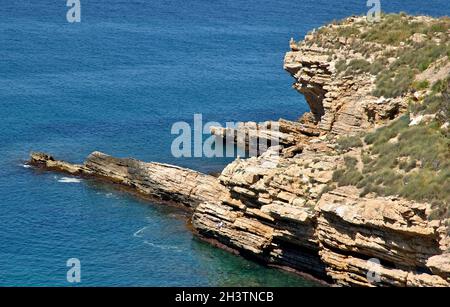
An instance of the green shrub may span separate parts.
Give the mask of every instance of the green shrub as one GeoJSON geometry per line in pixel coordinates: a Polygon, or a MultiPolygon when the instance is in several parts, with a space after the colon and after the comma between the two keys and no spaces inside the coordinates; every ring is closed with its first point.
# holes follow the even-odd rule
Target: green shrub
{"type": "Polygon", "coordinates": [[[366,154],[363,154],[362,156],[362,160],[363,164],[368,164],[372,162],[373,161],[370,155],[366,154]]]}
{"type": "Polygon", "coordinates": [[[344,159],[345,164],[347,168],[352,168],[356,167],[358,160],[354,157],[349,156],[345,156],[344,159]]]}
{"type": "Polygon", "coordinates": [[[448,90],[450,87],[450,76],[447,77],[447,78],[440,80],[439,80],[433,84],[432,89],[433,92],[436,93],[441,93],[448,92],[448,90]]]}
{"type": "MultiPolygon", "coordinates": [[[[377,130],[364,138],[366,142],[372,144],[370,154],[378,154],[376,159],[363,158],[365,180],[356,184],[364,189],[361,194],[365,195],[371,192],[375,192],[380,195],[397,195],[417,201],[434,201],[442,205],[450,201],[450,152],[450,139],[441,133],[438,125],[432,124],[408,127],[406,117],[403,117],[390,125],[377,130]],[[405,175],[396,171],[396,165],[400,169],[404,170],[405,175]],[[397,142],[388,142],[394,136],[398,138],[397,142]],[[401,156],[401,162],[398,161],[401,156]]],[[[347,176],[345,171],[341,170],[342,176],[338,177],[341,181],[347,176]]]]}
{"type": "Polygon", "coordinates": [[[338,60],[335,65],[335,67],[338,73],[344,72],[347,68],[347,65],[346,60],[338,60]]]}
{"type": "Polygon", "coordinates": [[[385,68],[384,61],[381,59],[377,59],[370,67],[370,68],[369,72],[373,75],[377,75],[379,73],[385,68]]]}
{"type": "Polygon", "coordinates": [[[346,73],[349,74],[355,74],[359,73],[368,72],[370,71],[371,65],[367,60],[361,59],[353,59],[349,62],[346,73]]]}
{"type": "Polygon", "coordinates": [[[442,21],[439,21],[431,25],[428,31],[428,33],[432,34],[437,33],[446,33],[450,27],[450,18],[448,17],[444,17],[442,21]]]}
{"type": "Polygon", "coordinates": [[[336,170],[333,174],[333,180],[338,183],[338,186],[341,186],[356,185],[363,179],[363,175],[357,170],[353,168],[349,168],[349,169],[336,170]]]}
{"type": "Polygon", "coordinates": [[[336,148],[340,151],[346,151],[352,148],[356,148],[364,146],[363,145],[363,144],[360,137],[356,136],[350,136],[346,137],[342,137],[337,140],[338,147],[336,148]]]}
{"type": "Polygon", "coordinates": [[[372,26],[370,30],[363,34],[362,37],[367,40],[383,44],[395,45],[399,45],[401,41],[406,41],[412,34],[417,33],[421,33],[426,29],[426,25],[422,23],[414,22],[410,22],[407,17],[402,16],[398,14],[391,14],[387,15],[383,15],[381,22],[372,26]]]}
{"type": "Polygon", "coordinates": [[[337,187],[333,184],[328,184],[330,185],[327,185],[321,190],[319,194],[319,198],[324,194],[329,192],[335,189],[337,187]]]}
{"type": "Polygon", "coordinates": [[[360,30],[354,26],[347,26],[343,27],[339,27],[338,30],[338,35],[343,37],[358,36],[356,35],[360,34],[360,30]]]}
{"type": "Polygon", "coordinates": [[[373,133],[368,133],[364,138],[365,143],[370,145],[371,144],[376,140],[376,136],[377,136],[376,132],[371,132],[373,133]]]}
{"type": "Polygon", "coordinates": [[[448,77],[433,84],[432,89],[432,93],[426,97],[423,101],[414,102],[410,104],[410,111],[415,114],[419,113],[424,114],[436,114],[436,120],[441,124],[447,121],[450,117],[450,77],[448,77]]]}
{"type": "Polygon", "coordinates": [[[428,42],[419,48],[415,47],[407,50],[401,53],[400,57],[392,64],[392,69],[397,69],[401,67],[407,66],[412,69],[417,69],[423,71],[427,69],[429,65],[441,57],[445,55],[450,49],[450,44],[438,44],[434,42],[428,42]]]}
{"type": "Polygon", "coordinates": [[[430,85],[428,80],[424,80],[420,81],[414,81],[412,85],[412,88],[416,90],[424,90],[428,88],[429,86],[430,85]]]}
{"type": "Polygon", "coordinates": [[[414,74],[413,70],[408,67],[404,67],[396,71],[388,70],[381,73],[377,76],[376,83],[376,87],[374,91],[373,90],[373,95],[380,97],[382,96],[387,98],[396,97],[402,95],[408,91],[414,79],[415,74],[414,74]]]}
{"type": "Polygon", "coordinates": [[[391,139],[399,134],[400,132],[408,127],[410,119],[408,114],[402,116],[398,119],[392,122],[390,125],[382,127],[371,133],[366,134],[364,141],[368,144],[372,144],[376,143],[377,145],[387,143],[391,139]]]}

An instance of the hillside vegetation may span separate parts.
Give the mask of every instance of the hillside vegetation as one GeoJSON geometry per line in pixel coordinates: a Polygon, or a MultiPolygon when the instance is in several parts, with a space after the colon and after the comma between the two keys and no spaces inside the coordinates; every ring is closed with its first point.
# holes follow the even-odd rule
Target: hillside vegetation
{"type": "Polygon", "coordinates": [[[403,197],[410,200],[431,202],[433,209],[432,218],[450,218],[450,137],[448,120],[450,115],[450,75],[448,77],[435,83],[429,93],[422,101],[411,103],[409,112],[386,126],[365,135],[341,138],[338,142],[338,149],[343,153],[356,150],[359,154],[361,164],[358,166],[358,159],[353,156],[345,156],[345,167],[337,170],[333,173],[333,178],[337,185],[354,185],[362,189],[361,196],[371,193],[387,196],[391,195],[403,197]],[[417,124],[412,120],[413,115],[417,124]]]}
{"type": "Polygon", "coordinates": [[[344,58],[336,59],[335,67],[338,73],[346,75],[369,74],[376,76],[376,87],[373,91],[373,95],[388,98],[400,96],[410,91],[427,89],[430,85],[428,81],[415,81],[415,76],[429,68],[432,63],[439,59],[443,59],[441,65],[445,65],[450,57],[450,17],[443,17],[438,19],[409,16],[402,14],[383,14],[381,22],[377,23],[368,23],[363,17],[359,22],[348,23],[344,21],[334,21],[335,27],[324,27],[318,30],[319,45],[328,47],[330,37],[338,37],[350,42],[352,51],[359,55],[359,58],[348,60],[344,58]]]}

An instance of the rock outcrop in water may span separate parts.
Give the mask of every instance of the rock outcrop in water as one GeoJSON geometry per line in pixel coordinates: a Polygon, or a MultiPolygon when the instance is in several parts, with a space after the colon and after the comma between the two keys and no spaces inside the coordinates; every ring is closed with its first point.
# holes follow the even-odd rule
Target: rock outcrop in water
{"type": "MultiPolygon", "coordinates": [[[[235,143],[240,132],[269,142],[276,138],[278,145],[249,159],[237,159],[226,167],[218,178],[167,164],[141,162],[133,159],[118,159],[94,151],[82,165],[58,161],[46,154],[32,153],[30,164],[52,170],[100,179],[119,184],[156,200],[180,203],[192,210],[192,223],[195,233],[201,238],[221,247],[277,267],[306,273],[331,283],[346,286],[450,286],[450,233],[448,220],[434,217],[433,205],[426,201],[417,201],[403,197],[373,192],[364,192],[354,179],[372,158],[363,155],[362,141],[357,137],[352,139],[362,143],[356,147],[351,145],[344,151],[339,149],[339,137],[364,133],[386,124],[405,113],[410,101],[421,102],[430,89],[409,90],[408,86],[400,91],[388,82],[394,82],[399,75],[389,76],[389,69],[396,69],[401,55],[417,48],[436,48],[433,54],[439,56],[440,46],[447,41],[448,29],[428,36],[441,40],[436,45],[422,47],[425,38],[414,33],[403,42],[388,33],[379,33],[367,26],[363,18],[351,17],[338,24],[328,25],[309,35],[301,43],[291,42],[291,51],[286,54],[283,67],[295,78],[294,88],[304,94],[311,110],[297,122],[281,120],[260,126],[255,123],[246,123],[234,129],[212,128],[212,134],[225,138],[230,132],[235,143]],[[346,181],[336,182],[336,171],[349,165],[353,168],[346,181]],[[382,69],[390,78],[379,80],[377,75],[382,69]],[[280,131],[274,132],[267,128],[274,124],[278,125],[280,131]],[[376,96],[377,91],[385,93],[387,98],[376,96]],[[387,44],[383,44],[384,36],[388,37],[387,44]]],[[[401,27],[413,24],[427,34],[428,28],[439,29],[440,22],[426,17],[393,17],[392,24],[400,23],[401,27]]],[[[442,57],[420,75],[449,76],[448,59],[442,57]]],[[[435,98],[431,118],[445,118],[441,128],[444,133],[448,126],[448,115],[439,111],[435,98]]],[[[385,142],[390,143],[400,142],[397,134],[393,133],[385,142]]],[[[418,173],[425,162],[419,161],[410,167],[418,173]]],[[[438,94],[438,98],[445,101],[447,96],[438,94]]],[[[404,80],[400,80],[398,86],[404,86],[404,80]]],[[[398,172],[406,174],[401,167],[398,172]]],[[[245,140],[247,146],[252,139],[245,140]]]]}
{"type": "Polygon", "coordinates": [[[32,153],[29,163],[38,167],[60,172],[68,173],[74,175],[89,177],[100,179],[129,188],[143,196],[148,196],[156,200],[174,202],[182,204],[190,208],[194,208],[200,203],[207,201],[213,201],[224,197],[229,193],[222,185],[218,183],[215,177],[177,166],[159,163],[147,163],[129,158],[115,158],[99,152],[93,152],[86,160],[84,164],[72,164],[62,161],[55,160],[52,156],[44,153],[32,153]]]}
{"type": "Polygon", "coordinates": [[[199,236],[217,245],[274,266],[309,274],[320,279],[344,285],[370,286],[375,285],[406,286],[450,286],[449,255],[445,252],[449,247],[446,227],[437,221],[428,222],[429,205],[395,198],[371,197],[361,198],[355,187],[343,187],[327,193],[320,192],[330,183],[335,166],[344,163],[342,156],[313,151],[305,151],[297,158],[283,158],[278,155],[279,148],[272,148],[261,156],[243,160],[239,159],[228,165],[219,178],[171,165],[156,163],[146,163],[131,159],[116,158],[97,152],[92,153],[82,165],[56,160],[48,154],[36,153],[31,154],[30,164],[40,168],[103,180],[122,185],[157,201],[182,203],[193,211],[192,223],[199,236]],[[378,274],[380,279],[375,283],[368,280],[366,275],[371,272],[378,274]],[[376,266],[366,260],[376,257],[380,264],[376,266]]]}

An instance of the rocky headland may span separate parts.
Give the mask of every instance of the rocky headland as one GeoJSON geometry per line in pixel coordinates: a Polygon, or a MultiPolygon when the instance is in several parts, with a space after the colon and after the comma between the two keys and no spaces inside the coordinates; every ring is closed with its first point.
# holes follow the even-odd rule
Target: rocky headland
{"type": "MultiPolygon", "coordinates": [[[[278,139],[278,144],[254,157],[234,160],[216,177],[179,167],[160,163],[147,163],[127,158],[115,158],[99,152],[92,153],[82,165],[70,164],[43,153],[32,153],[29,163],[36,167],[111,182],[159,202],[179,204],[191,212],[193,230],[201,238],[218,246],[269,265],[309,275],[332,284],[347,286],[450,286],[450,211],[449,207],[450,141],[449,129],[450,41],[450,18],[411,17],[404,14],[384,15],[380,23],[371,24],[363,17],[352,17],[326,25],[309,33],[300,43],[292,40],[284,61],[284,69],[294,77],[294,88],[305,96],[311,110],[295,122],[280,119],[278,133],[252,123],[245,123],[232,132],[254,133],[264,140],[278,139]]],[[[222,138],[231,131],[213,126],[211,133],[222,138]]]]}

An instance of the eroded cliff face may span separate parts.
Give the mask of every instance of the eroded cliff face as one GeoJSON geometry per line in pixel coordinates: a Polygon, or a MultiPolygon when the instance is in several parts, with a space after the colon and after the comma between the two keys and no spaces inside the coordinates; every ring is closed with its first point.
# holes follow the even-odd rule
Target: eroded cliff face
{"type": "MultiPolygon", "coordinates": [[[[251,254],[270,264],[285,266],[323,278],[339,285],[354,286],[450,286],[449,271],[449,231],[443,220],[431,220],[431,204],[411,201],[398,197],[380,197],[373,193],[361,197],[361,190],[353,186],[336,187],[332,183],[333,171],[344,165],[345,156],[353,156],[360,161],[362,152],[355,150],[344,154],[336,150],[335,137],[359,134],[383,125],[405,113],[410,100],[416,100],[424,93],[410,91],[392,98],[374,97],[375,76],[368,73],[351,75],[340,73],[335,65],[344,58],[347,63],[364,57],[354,48],[355,44],[376,50],[369,55],[369,64],[379,60],[384,52],[379,45],[366,42],[354,37],[341,37],[327,34],[339,32],[336,27],[346,28],[361,22],[361,18],[351,17],[339,25],[328,25],[325,29],[306,36],[304,42],[290,42],[291,50],[285,56],[284,67],[295,79],[294,88],[304,95],[311,111],[300,118],[300,123],[315,132],[307,135],[291,131],[297,143],[282,149],[273,149],[256,158],[237,160],[226,167],[218,179],[230,192],[229,198],[212,203],[204,203],[197,207],[193,217],[193,224],[200,236],[216,240],[245,254],[251,254]]],[[[402,44],[390,47],[390,52],[401,52],[402,44]]],[[[412,23],[424,19],[418,16],[412,23]]]]}
{"type": "Polygon", "coordinates": [[[317,214],[317,227],[316,231],[320,244],[320,255],[322,260],[327,266],[327,272],[338,284],[365,286],[377,285],[392,286],[450,286],[445,274],[433,275],[431,268],[427,263],[434,255],[442,255],[448,247],[444,242],[446,235],[446,227],[439,221],[429,221],[430,204],[418,203],[396,198],[368,197],[359,197],[359,191],[354,187],[341,187],[323,195],[316,206],[317,214]],[[379,269],[379,279],[372,283],[368,278],[368,272],[377,272],[379,269]],[[374,269],[372,263],[367,261],[370,257],[376,259],[381,264],[374,269]]]}
{"type": "Polygon", "coordinates": [[[372,196],[361,198],[356,187],[342,187],[326,193],[322,193],[331,182],[333,170],[336,166],[344,163],[341,155],[306,151],[294,158],[280,158],[269,150],[260,157],[235,161],[225,169],[218,180],[231,191],[229,198],[218,202],[208,202],[200,204],[193,215],[193,225],[201,236],[214,239],[247,255],[255,256],[270,264],[284,266],[313,275],[340,285],[356,286],[449,286],[448,266],[440,264],[441,270],[432,267],[433,259],[448,259],[445,253],[448,248],[446,226],[439,221],[428,221],[429,204],[413,202],[398,198],[389,198],[372,196]],[[368,260],[375,258],[379,265],[368,260]],[[369,279],[374,273],[375,279],[369,279]]]}
{"type": "MultiPolygon", "coordinates": [[[[250,122],[232,130],[213,127],[211,133],[222,138],[229,132],[235,142],[240,132],[270,141],[277,137],[279,145],[270,148],[257,157],[237,159],[226,167],[218,178],[170,165],[115,158],[96,152],[90,155],[84,164],[80,165],[58,161],[46,154],[32,154],[30,164],[75,175],[95,177],[126,186],[144,195],[183,204],[192,211],[192,226],[198,236],[218,246],[271,265],[308,274],[334,284],[348,286],[450,286],[450,229],[444,220],[432,219],[431,203],[413,201],[395,196],[383,197],[373,193],[361,193],[361,189],[351,185],[337,186],[333,177],[336,170],[346,165],[351,157],[355,169],[363,171],[363,148],[353,148],[344,152],[340,151],[335,140],[342,136],[353,135],[387,123],[403,114],[407,110],[409,100],[419,100],[421,92],[407,92],[388,98],[374,97],[375,77],[372,73],[343,74],[336,66],[343,58],[348,63],[365,64],[385,60],[383,46],[362,40],[352,35],[333,35],[353,31],[353,24],[359,24],[357,31],[367,31],[361,18],[352,17],[337,25],[328,25],[309,35],[300,43],[290,42],[291,51],[286,54],[283,67],[295,78],[294,87],[305,96],[311,110],[297,122],[278,120],[279,132],[268,129],[275,121],[262,127],[250,122]],[[361,61],[363,49],[375,50],[366,55],[370,61],[361,61]]],[[[450,66],[434,64],[422,74],[432,76],[449,74],[450,66]]],[[[404,17],[413,22],[430,22],[428,17],[404,17]]],[[[399,54],[405,46],[389,46],[390,52],[399,54]]],[[[387,142],[399,142],[393,134],[387,142]]],[[[416,33],[411,38],[417,41],[421,36],[416,33]]],[[[386,65],[397,60],[388,58],[386,65]]],[[[250,137],[245,140],[247,146],[251,141],[250,137]]]]}
{"type": "MultiPolygon", "coordinates": [[[[364,17],[351,17],[339,25],[330,24],[306,36],[304,40],[297,43],[291,39],[290,45],[291,51],[287,52],[284,61],[284,69],[290,73],[295,80],[293,87],[298,91],[303,94],[310,108],[313,119],[322,133],[330,133],[340,135],[354,134],[365,131],[387,120],[391,120],[406,111],[410,95],[387,99],[375,97],[372,93],[375,87],[375,77],[370,75],[346,74],[339,73],[336,67],[338,62],[343,60],[349,62],[353,60],[367,59],[372,63],[382,56],[384,50],[379,50],[379,45],[354,37],[345,37],[334,34],[341,29],[351,28],[355,24],[364,22],[364,17]],[[371,50],[370,54],[364,56],[356,49],[355,44],[361,50],[363,45],[367,50],[371,50]]],[[[389,46],[392,52],[400,47],[389,46]]]]}
{"type": "Polygon", "coordinates": [[[230,190],[230,197],[215,203],[204,203],[196,208],[193,218],[193,225],[200,235],[209,238],[213,238],[230,247],[259,258],[270,264],[287,267],[302,272],[306,272],[323,279],[327,279],[324,265],[319,256],[319,245],[316,230],[317,221],[314,207],[321,191],[331,179],[333,167],[340,159],[318,153],[303,153],[300,159],[290,159],[280,158],[276,149],[272,148],[260,157],[243,160],[238,159],[226,167],[219,178],[220,182],[230,190]]]}
{"type": "Polygon", "coordinates": [[[429,221],[430,204],[418,203],[394,197],[359,196],[358,189],[350,186],[342,187],[326,192],[332,178],[333,169],[345,162],[343,156],[331,154],[327,148],[318,146],[292,158],[286,158],[279,155],[279,148],[272,148],[259,157],[244,160],[238,159],[229,165],[218,178],[175,166],[157,163],[148,163],[126,158],[116,158],[97,152],[92,153],[83,164],[74,164],[56,160],[50,155],[39,153],[32,154],[30,164],[40,168],[108,181],[128,188],[155,201],[180,203],[193,212],[192,223],[196,233],[202,238],[218,246],[280,268],[307,274],[327,282],[348,286],[450,286],[450,262],[448,228],[440,221],[429,221]]]}

